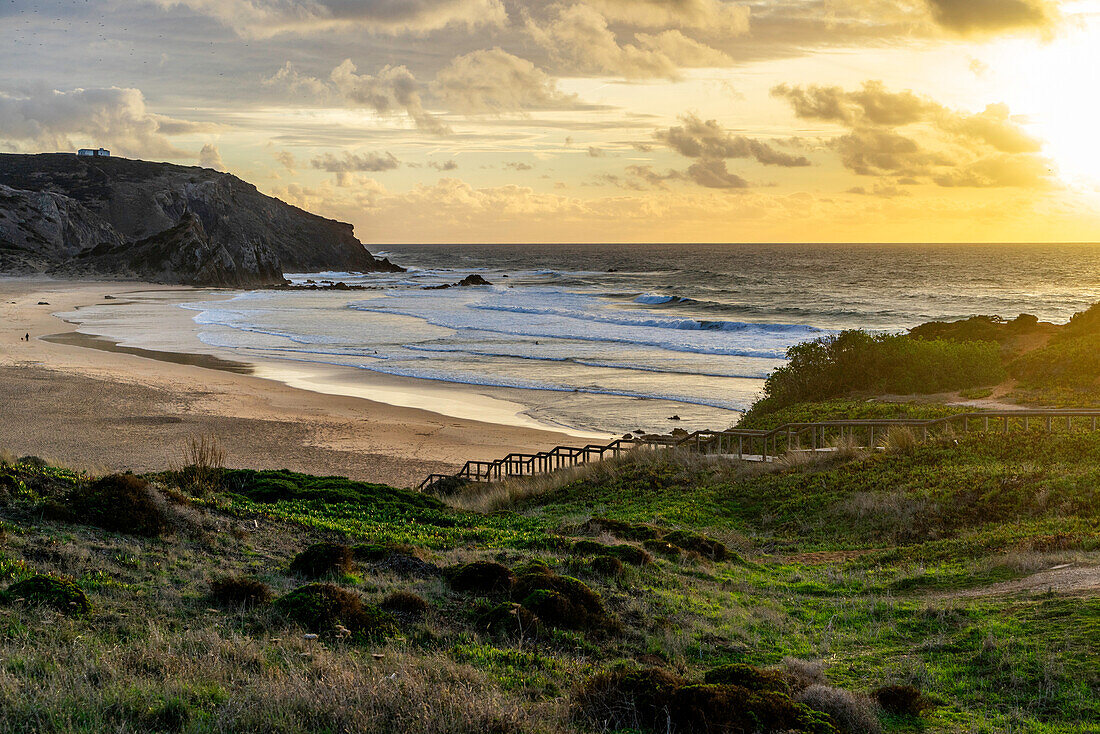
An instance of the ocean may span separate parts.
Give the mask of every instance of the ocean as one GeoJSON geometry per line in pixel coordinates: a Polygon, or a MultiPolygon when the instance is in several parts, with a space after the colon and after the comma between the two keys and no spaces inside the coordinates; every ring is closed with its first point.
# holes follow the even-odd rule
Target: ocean
{"type": "Polygon", "coordinates": [[[198,328],[198,339],[224,356],[343,366],[376,373],[488,388],[507,388],[529,416],[543,423],[602,433],[728,427],[759,397],[765,377],[781,363],[789,346],[847,328],[898,332],[932,319],[960,319],[977,314],[1016,315],[1023,312],[1060,323],[1100,298],[1100,247],[1084,245],[547,245],[471,246],[393,246],[382,253],[410,270],[403,274],[293,274],[295,282],[333,280],[375,288],[367,291],[250,291],[224,299],[185,302],[198,328]],[[491,286],[438,288],[473,273],[483,276],[491,286]]]}

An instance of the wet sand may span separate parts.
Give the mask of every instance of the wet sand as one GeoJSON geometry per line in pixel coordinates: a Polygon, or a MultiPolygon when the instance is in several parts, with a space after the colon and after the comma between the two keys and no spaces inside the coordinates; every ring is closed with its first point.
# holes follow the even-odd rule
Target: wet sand
{"type": "MultiPolygon", "coordinates": [[[[229,465],[256,468],[285,468],[413,487],[428,473],[454,470],[468,459],[487,460],[515,451],[535,451],[577,441],[564,432],[458,418],[415,407],[404,407],[312,389],[301,389],[255,374],[252,366],[210,355],[161,352],[120,345],[113,340],[79,334],[55,315],[104,300],[109,295],[124,303],[127,292],[177,288],[130,282],[80,282],[33,278],[0,278],[0,448],[20,455],[33,454],[92,470],[155,470],[182,459],[189,438],[212,434],[226,450],[229,465]]],[[[498,413],[509,403],[424,385],[425,395],[439,394],[439,400],[483,401],[498,413]]],[[[408,380],[379,387],[370,394],[385,395],[387,389],[416,394],[420,381],[408,380]]]]}

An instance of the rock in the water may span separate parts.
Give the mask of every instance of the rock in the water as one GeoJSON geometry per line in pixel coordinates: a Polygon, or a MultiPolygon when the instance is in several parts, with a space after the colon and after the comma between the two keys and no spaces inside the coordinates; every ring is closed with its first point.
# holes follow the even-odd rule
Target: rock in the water
{"type": "Polygon", "coordinates": [[[81,157],[69,154],[0,154],[0,272],[47,272],[60,275],[94,275],[135,278],[172,283],[221,286],[252,286],[284,283],[283,272],[333,270],[365,272],[400,272],[404,269],[371,255],[354,236],[352,225],[320,217],[263,194],[252,185],[233,176],[208,169],[109,157],[81,157]]]}
{"type": "Polygon", "coordinates": [[[462,287],[473,286],[482,286],[491,285],[491,283],[478,274],[471,274],[454,285],[462,287]]]}

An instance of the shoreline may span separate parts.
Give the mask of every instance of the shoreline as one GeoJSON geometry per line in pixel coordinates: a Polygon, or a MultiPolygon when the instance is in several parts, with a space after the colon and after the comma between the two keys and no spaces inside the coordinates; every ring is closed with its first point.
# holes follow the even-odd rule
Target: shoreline
{"type": "Polygon", "coordinates": [[[406,486],[415,485],[428,473],[453,471],[468,459],[490,460],[513,451],[536,451],[575,441],[590,442],[596,434],[548,426],[521,414],[523,405],[450,386],[420,386],[412,377],[378,381],[350,396],[337,371],[307,369],[296,375],[265,361],[246,363],[223,360],[215,354],[175,353],[121,345],[114,339],[81,334],[57,316],[136,291],[190,294],[202,289],[127,281],[75,281],[36,277],[4,277],[0,279],[0,395],[0,447],[19,454],[46,455],[72,465],[98,469],[148,471],[181,459],[188,438],[213,434],[225,446],[229,465],[253,468],[285,468],[406,486]],[[442,406],[480,416],[481,420],[433,411],[424,406],[434,400],[442,406]],[[396,397],[403,390],[408,406],[370,399],[367,395],[396,397]],[[251,375],[219,368],[222,362],[249,368],[251,375]],[[503,422],[511,412],[514,425],[503,422]]]}

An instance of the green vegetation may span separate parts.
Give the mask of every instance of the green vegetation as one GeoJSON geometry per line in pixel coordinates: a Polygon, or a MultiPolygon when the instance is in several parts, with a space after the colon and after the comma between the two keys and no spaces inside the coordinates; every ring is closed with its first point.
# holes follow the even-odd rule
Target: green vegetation
{"type": "Polygon", "coordinates": [[[957,341],[950,339],[920,339],[905,335],[872,335],[860,330],[850,330],[793,346],[787,352],[787,364],[775,370],[766,380],[763,399],[752,408],[758,414],[773,412],[798,403],[811,402],[858,393],[867,394],[897,394],[934,393],[999,383],[1006,377],[999,344],[988,341],[957,341]]]}
{"type": "Polygon", "coordinates": [[[16,582],[0,593],[0,603],[11,604],[17,603],[47,606],[67,616],[81,616],[90,613],[92,608],[83,590],[72,581],[47,575],[37,574],[26,579],[16,582]]]}
{"type": "MultiPolygon", "coordinates": [[[[1002,435],[960,434],[889,451],[816,457],[802,464],[753,465],[679,452],[644,452],[538,481],[486,514],[452,508],[436,499],[389,487],[281,472],[223,472],[205,489],[172,472],[121,482],[156,508],[166,530],[155,535],[105,528],[94,502],[74,512],[70,499],[104,497],[102,480],[32,462],[0,464],[0,572],[7,578],[0,613],[0,732],[212,731],[548,732],[753,731],[766,726],[806,732],[1031,732],[1055,734],[1098,730],[1100,621],[1100,434],[1034,431],[1002,435]],[[32,578],[83,592],[90,607],[72,616],[69,603],[26,603],[32,578]],[[292,563],[295,556],[318,560],[308,565],[328,582],[303,584],[292,563]]],[[[497,497],[495,487],[467,487],[497,497]]]]}

